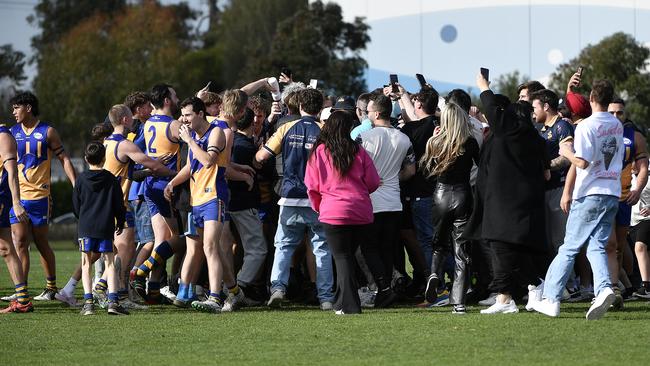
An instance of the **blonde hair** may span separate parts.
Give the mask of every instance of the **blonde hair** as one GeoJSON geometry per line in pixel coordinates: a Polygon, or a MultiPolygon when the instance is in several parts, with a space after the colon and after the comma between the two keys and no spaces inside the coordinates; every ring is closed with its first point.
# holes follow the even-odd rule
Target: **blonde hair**
{"type": "Polygon", "coordinates": [[[441,114],[440,130],[439,134],[430,138],[426,145],[426,150],[419,163],[426,173],[428,177],[439,175],[443,173],[455,162],[456,158],[464,154],[465,150],[464,145],[468,138],[472,137],[469,122],[469,115],[461,107],[454,103],[449,103],[442,109],[441,114]]]}
{"type": "Polygon", "coordinates": [[[248,96],[242,91],[238,89],[225,90],[222,98],[221,111],[224,115],[233,118],[238,118],[246,106],[248,101],[248,96]]]}
{"type": "Polygon", "coordinates": [[[124,104],[118,104],[111,107],[109,111],[108,116],[112,126],[115,127],[119,125],[122,119],[127,116],[132,116],[131,109],[124,104]]]}

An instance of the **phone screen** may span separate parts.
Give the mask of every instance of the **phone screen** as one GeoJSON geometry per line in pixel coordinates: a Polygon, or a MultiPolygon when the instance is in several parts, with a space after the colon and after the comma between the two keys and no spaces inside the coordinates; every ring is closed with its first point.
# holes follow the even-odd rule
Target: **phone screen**
{"type": "Polygon", "coordinates": [[[313,89],[317,89],[318,81],[317,79],[310,79],[310,82],[309,87],[313,89]]]}
{"type": "Polygon", "coordinates": [[[416,77],[422,89],[423,88],[427,85],[426,80],[422,74],[416,74],[416,77]]]}
{"type": "Polygon", "coordinates": [[[396,74],[391,74],[389,75],[390,81],[390,83],[392,87],[392,91],[393,93],[397,93],[399,91],[397,85],[396,85],[398,82],[398,78],[396,74]]]}

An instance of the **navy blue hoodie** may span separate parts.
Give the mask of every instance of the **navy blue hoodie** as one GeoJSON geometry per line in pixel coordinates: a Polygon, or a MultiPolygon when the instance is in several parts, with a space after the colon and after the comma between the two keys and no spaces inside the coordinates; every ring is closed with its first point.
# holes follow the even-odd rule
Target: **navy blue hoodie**
{"type": "Polygon", "coordinates": [[[78,234],[79,238],[113,239],[117,222],[123,229],[126,211],[121,188],[116,177],[106,170],[91,170],[81,173],[77,178],[72,197],[74,213],[79,220],[78,225],[78,234]]]}

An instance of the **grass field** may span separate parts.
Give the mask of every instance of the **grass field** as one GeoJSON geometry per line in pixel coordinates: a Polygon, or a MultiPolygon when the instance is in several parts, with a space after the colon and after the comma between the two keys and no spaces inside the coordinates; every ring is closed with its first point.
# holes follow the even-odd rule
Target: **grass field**
{"type": "MultiPolygon", "coordinates": [[[[65,307],[57,302],[37,302],[34,314],[9,314],[0,318],[0,331],[3,335],[0,365],[22,365],[35,364],[58,365],[88,364],[101,365],[259,364],[358,365],[392,364],[409,365],[451,364],[512,365],[603,365],[621,362],[627,365],[647,364],[648,331],[650,307],[647,302],[629,302],[624,311],[608,313],[601,321],[587,322],[584,317],[588,304],[563,305],[561,317],[554,319],[524,312],[513,315],[479,315],[479,307],[469,307],[469,313],[463,316],[450,314],[450,308],[422,309],[411,307],[367,311],[357,316],[339,316],[313,308],[297,307],[274,311],[263,308],[244,309],[235,313],[212,315],[167,306],[155,307],[124,317],[110,317],[103,312],[91,317],[81,317],[76,310],[65,307]]],[[[57,251],[58,280],[63,286],[80,255],[69,244],[65,250],[59,245],[57,251]]],[[[41,291],[42,273],[36,252],[32,251],[32,294],[41,291]]],[[[0,268],[0,295],[10,294],[14,288],[3,264],[0,268]]]]}

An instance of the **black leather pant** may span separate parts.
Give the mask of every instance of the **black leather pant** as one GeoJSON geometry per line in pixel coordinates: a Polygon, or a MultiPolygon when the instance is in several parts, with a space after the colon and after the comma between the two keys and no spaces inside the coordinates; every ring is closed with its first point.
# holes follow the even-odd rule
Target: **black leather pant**
{"type": "Polygon", "coordinates": [[[461,237],[472,212],[472,196],[469,184],[453,185],[438,183],[433,194],[433,216],[434,232],[432,265],[431,272],[432,276],[442,277],[443,262],[453,248],[455,263],[453,284],[450,299],[450,304],[464,304],[470,280],[469,266],[470,262],[469,249],[469,242],[461,237]]]}

